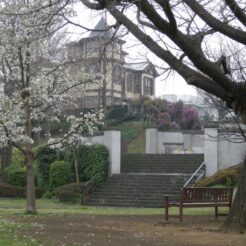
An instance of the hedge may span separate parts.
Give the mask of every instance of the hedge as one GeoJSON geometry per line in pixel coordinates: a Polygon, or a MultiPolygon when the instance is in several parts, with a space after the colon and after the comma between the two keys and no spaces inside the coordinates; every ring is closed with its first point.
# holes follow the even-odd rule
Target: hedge
{"type": "Polygon", "coordinates": [[[16,166],[23,167],[25,164],[25,157],[22,152],[18,149],[17,148],[13,148],[12,153],[12,163],[10,163],[16,166]]]}
{"type": "Polygon", "coordinates": [[[54,134],[55,135],[60,134],[61,130],[63,132],[66,132],[68,129],[69,128],[69,124],[66,120],[66,119],[61,117],[59,122],[49,122],[49,129],[52,135],[54,134]]]}
{"type": "Polygon", "coordinates": [[[38,184],[40,187],[47,188],[49,187],[49,175],[51,163],[55,161],[57,157],[56,150],[50,148],[46,148],[42,147],[37,150],[37,174],[38,184]]]}
{"type": "MultiPolygon", "coordinates": [[[[6,197],[17,198],[21,198],[26,197],[26,189],[25,187],[15,186],[4,183],[0,183],[0,197],[6,197]]],[[[44,189],[37,187],[35,189],[36,194],[36,198],[41,198],[42,196],[45,191],[44,189]]]]}
{"type": "Polygon", "coordinates": [[[95,180],[97,185],[99,185],[104,182],[107,178],[108,177],[109,155],[107,148],[103,145],[98,144],[90,146],[82,145],[81,145],[78,150],[76,156],[79,166],[79,174],[80,180],[81,182],[86,181],[92,178],[93,176],[97,174],[97,176],[95,180]]]}
{"type": "Polygon", "coordinates": [[[71,169],[71,165],[69,162],[63,161],[55,161],[51,164],[50,168],[49,177],[49,190],[51,190],[51,191],[55,188],[62,185],[69,183],[71,179],[72,175],[71,169]]]}
{"type": "Polygon", "coordinates": [[[109,110],[108,116],[107,119],[110,120],[116,120],[114,121],[119,122],[123,120],[127,117],[128,113],[128,105],[113,105],[109,110]]]}
{"type": "Polygon", "coordinates": [[[73,202],[79,199],[80,195],[81,197],[83,183],[71,183],[69,184],[63,185],[58,187],[54,189],[54,194],[56,198],[60,201],[65,202],[73,202]]]}
{"type": "Polygon", "coordinates": [[[26,169],[27,168],[23,167],[10,166],[9,168],[5,169],[5,172],[6,182],[11,185],[16,186],[22,186],[22,187],[26,186],[26,177],[27,177],[26,173],[26,169]]]}

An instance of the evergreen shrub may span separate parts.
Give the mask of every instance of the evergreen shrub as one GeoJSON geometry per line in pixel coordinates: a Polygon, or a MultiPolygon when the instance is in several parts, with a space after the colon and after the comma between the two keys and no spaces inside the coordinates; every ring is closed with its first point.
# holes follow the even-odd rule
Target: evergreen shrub
{"type": "Polygon", "coordinates": [[[62,132],[60,131],[65,132],[67,131],[69,127],[69,123],[67,122],[65,118],[60,118],[60,121],[58,122],[49,122],[49,129],[52,135],[56,135],[61,133],[62,132]]]}
{"type": "Polygon", "coordinates": [[[63,161],[59,161],[57,160],[53,162],[50,167],[49,178],[49,190],[53,191],[53,189],[59,186],[69,183],[71,179],[72,175],[71,169],[71,165],[69,162],[63,161]]]}
{"type": "Polygon", "coordinates": [[[86,181],[90,179],[95,175],[97,174],[96,178],[95,179],[96,185],[100,185],[102,183],[107,179],[108,175],[109,158],[109,154],[107,149],[104,145],[96,144],[91,146],[81,145],[78,150],[76,156],[79,166],[79,172],[80,180],[81,182],[86,181]]]}
{"type": "Polygon", "coordinates": [[[77,200],[78,200],[81,195],[82,191],[82,183],[71,183],[69,184],[63,185],[58,187],[54,189],[54,194],[57,199],[62,202],[73,202],[77,200]]]}
{"type": "Polygon", "coordinates": [[[4,171],[8,173],[6,175],[7,177],[6,182],[11,185],[16,186],[22,186],[22,187],[26,186],[26,168],[24,167],[18,167],[12,166],[8,168],[4,171]]]}
{"type": "Polygon", "coordinates": [[[0,197],[11,197],[16,198],[25,197],[25,188],[23,187],[18,186],[14,186],[4,183],[0,183],[0,197]]]}
{"type": "MultiPolygon", "coordinates": [[[[26,189],[25,187],[15,186],[4,183],[0,183],[0,197],[5,197],[18,198],[22,198],[26,197],[26,189]]],[[[46,191],[44,189],[37,187],[36,186],[35,191],[36,198],[41,198],[42,194],[46,191]]]]}
{"type": "Polygon", "coordinates": [[[109,113],[107,119],[110,120],[116,120],[114,121],[119,122],[123,120],[127,117],[128,111],[128,106],[126,105],[114,105],[110,108],[109,113]]]}
{"type": "Polygon", "coordinates": [[[13,166],[17,166],[21,167],[25,166],[25,158],[22,152],[18,149],[17,148],[13,148],[12,153],[12,162],[11,164],[15,165],[13,166]]]}
{"type": "Polygon", "coordinates": [[[50,148],[46,148],[42,147],[37,150],[37,174],[38,184],[40,187],[47,188],[49,187],[49,175],[51,163],[55,161],[57,157],[56,150],[50,148]]]}

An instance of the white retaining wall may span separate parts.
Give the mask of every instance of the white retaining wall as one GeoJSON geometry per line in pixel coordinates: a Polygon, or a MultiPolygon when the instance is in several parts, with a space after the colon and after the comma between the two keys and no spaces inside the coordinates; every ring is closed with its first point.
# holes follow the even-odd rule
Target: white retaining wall
{"type": "MultiPolygon", "coordinates": [[[[166,148],[169,148],[163,144],[166,143],[172,144],[170,143],[177,144],[183,144],[184,140],[183,134],[180,132],[157,132],[157,153],[164,153],[166,152],[166,148]]],[[[181,148],[183,148],[182,146],[181,148]]]]}
{"type": "Polygon", "coordinates": [[[189,150],[190,149],[197,149],[198,152],[203,150],[202,149],[204,148],[204,135],[198,134],[188,134],[184,133],[183,135],[184,143],[184,148],[189,150]]]}
{"type": "Polygon", "coordinates": [[[229,141],[223,140],[218,142],[218,157],[219,155],[218,164],[218,169],[222,169],[230,166],[232,162],[233,163],[236,164],[241,162],[243,161],[246,154],[246,143],[234,143],[229,141]]]}
{"type": "MultiPolygon", "coordinates": [[[[172,144],[170,143],[177,144],[177,148],[184,149],[186,153],[204,153],[204,157],[206,164],[207,169],[206,174],[208,176],[213,175],[217,171],[235,164],[242,162],[246,154],[246,143],[235,143],[231,137],[232,141],[222,140],[219,139],[218,128],[204,128],[204,134],[188,133],[183,133],[179,131],[175,132],[158,132],[156,128],[151,128],[146,130],[146,153],[153,154],[164,154],[166,150],[165,147],[165,143],[172,144]]],[[[184,152],[180,151],[181,155],[184,152]]]]}
{"type": "Polygon", "coordinates": [[[120,173],[121,157],[121,135],[120,131],[105,131],[103,136],[95,136],[91,137],[91,143],[96,144],[102,144],[106,146],[109,151],[109,162],[110,160],[109,169],[109,176],[111,176],[114,174],[118,174],[120,173]]]}

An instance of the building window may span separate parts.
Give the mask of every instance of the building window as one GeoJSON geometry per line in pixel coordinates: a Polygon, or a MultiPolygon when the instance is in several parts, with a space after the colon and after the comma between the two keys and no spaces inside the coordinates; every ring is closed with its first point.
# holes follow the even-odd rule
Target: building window
{"type": "Polygon", "coordinates": [[[113,101],[115,104],[120,104],[121,102],[121,98],[119,97],[115,97],[114,96],[113,101]]]}
{"type": "Polygon", "coordinates": [[[117,84],[121,85],[122,83],[122,70],[120,66],[119,65],[115,65],[117,66],[114,66],[113,71],[113,81],[116,85],[117,84]]]}
{"type": "Polygon", "coordinates": [[[127,91],[130,92],[136,93],[140,93],[141,89],[141,82],[139,74],[135,73],[128,73],[127,76],[127,91]]]}
{"type": "Polygon", "coordinates": [[[140,93],[140,87],[141,89],[140,84],[140,76],[138,74],[134,74],[134,93],[140,93]]]}
{"type": "Polygon", "coordinates": [[[146,77],[144,77],[144,82],[143,80],[144,84],[144,89],[143,87],[144,91],[144,95],[153,95],[153,79],[146,77]]]}
{"type": "Polygon", "coordinates": [[[133,90],[134,81],[133,74],[132,73],[128,73],[127,76],[127,90],[128,92],[132,92],[133,90]]]}

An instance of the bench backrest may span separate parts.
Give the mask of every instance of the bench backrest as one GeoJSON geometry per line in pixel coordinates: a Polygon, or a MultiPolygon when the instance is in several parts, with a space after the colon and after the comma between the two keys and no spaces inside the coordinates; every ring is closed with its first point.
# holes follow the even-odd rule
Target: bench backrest
{"type": "Polygon", "coordinates": [[[218,188],[200,187],[196,187],[188,188],[184,187],[182,190],[181,197],[181,201],[184,203],[188,203],[207,202],[217,202],[219,203],[228,202],[230,205],[232,201],[233,188],[218,188]]]}

